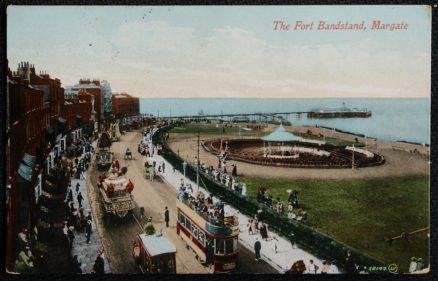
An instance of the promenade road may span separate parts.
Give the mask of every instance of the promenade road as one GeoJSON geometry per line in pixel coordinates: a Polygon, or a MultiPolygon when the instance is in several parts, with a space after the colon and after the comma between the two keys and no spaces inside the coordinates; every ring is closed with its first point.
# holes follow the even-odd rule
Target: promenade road
{"type": "MultiPolygon", "coordinates": [[[[134,212],[134,216],[128,216],[122,220],[116,219],[107,224],[103,219],[103,209],[99,202],[96,185],[98,174],[95,164],[90,170],[88,185],[90,199],[95,217],[98,218],[97,227],[108,258],[112,273],[137,273],[132,256],[132,244],[137,234],[141,233],[141,228],[146,222],[145,218],[141,219],[139,212],[140,206],[145,208],[146,217],[152,216],[152,222],[158,231],[162,230],[164,235],[177,247],[177,273],[208,273],[212,270],[205,267],[196,260],[194,253],[186,248],[185,244],[176,233],[176,190],[164,182],[159,176],[152,182],[143,178],[143,169],[146,158],[140,156],[137,152],[137,146],[142,136],[140,132],[130,132],[123,135],[120,141],[112,144],[111,150],[123,166],[128,168],[127,176],[133,183],[135,187],[133,193],[137,207],[134,212]],[[170,213],[170,227],[166,228],[164,222],[164,206],[168,206],[170,213]],[[133,160],[124,160],[123,155],[128,146],[133,153],[133,160]]],[[[265,262],[254,262],[254,254],[242,245],[239,245],[239,273],[276,273],[277,271],[265,262]]]]}

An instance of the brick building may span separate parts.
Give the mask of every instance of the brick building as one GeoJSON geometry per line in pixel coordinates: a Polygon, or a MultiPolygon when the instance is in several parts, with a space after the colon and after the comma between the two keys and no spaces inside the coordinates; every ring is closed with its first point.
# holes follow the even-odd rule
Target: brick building
{"type": "Polygon", "coordinates": [[[30,65],[28,62],[24,62],[19,65],[17,72],[18,76],[22,77],[22,79],[29,81],[29,85],[44,92],[44,96],[43,97],[44,105],[49,108],[50,112],[50,128],[54,130],[54,134],[57,135],[61,133],[57,131],[59,127],[57,124],[61,116],[62,108],[64,104],[64,90],[61,86],[61,83],[59,79],[52,79],[46,72],[40,72],[38,75],[35,71],[34,65],[30,65]]]}
{"type": "Polygon", "coordinates": [[[128,116],[138,115],[139,113],[139,99],[138,97],[134,97],[125,93],[121,93],[119,94],[113,94],[112,97],[112,110],[113,114],[116,118],[128,116]]]}
{"type": "Polygon", "coordinates": [[[79,89],[77,95],[69,97],[68,99],[65,99],[63,114],[63,116],[66,120],[67,128],[69,129],[73,129],[79,126],[92,120],[92,104],[93,96],[84,89],[79,89]]]}
{"type": "Polygon", "coordinates": [[[78,91],[82,89],[87,91],[90,94],[94,96],[94,105],[93,105],[96,117],[96,120],[100,123],[104,117],[104,104],[103,95],[101,87],[100,82],[99,80],[81,79],[80,78],[79,84],[74,85],[71,89],[75,91],[78,91]]]}
{"type": "Polygon", "coordinates": [[[7,100],[6,131],[6,171],[7,177],[6,200],[6,266],[9,271],[14,271],[17,252],[18,234],[22,228],[28,229],[30,233],[37,227],[37,207],[41,186],[45,182],[48,170],[44,172],[49,155],[55,146],[56,141],[60,139],[70,129],[76,128],[80,125],[89,121],[91,117],[92,103],[92,96],[83,90],[74,100],[64,103],[64,90],[59,79],[53,79],[46,73],[35,74],[35,67],[27,62],[23,62],[18,65],[17,72],[12,72],[8,67],[6,96],[7,100]]]}

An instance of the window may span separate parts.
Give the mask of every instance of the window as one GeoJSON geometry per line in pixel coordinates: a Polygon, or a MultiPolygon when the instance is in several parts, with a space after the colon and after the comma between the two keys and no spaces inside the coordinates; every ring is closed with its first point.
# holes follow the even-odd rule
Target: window
{"type": "Polygon", "coordinates": [[[186,225],[186,228],[190,230],[191,229],[191,225],[192,225],[190,221],[190,220],[187,219],[186,222],[185,227],[186,225]]]}
{"type": "Polygon", "coordinates": [[[205,234],[201,231],[199,231],[198,236],[198,241],[203,245],[205,245],[205,234]]]}
{"type": "Polygon", "coordinates": [[[225,242],[225,252],[226,254],[230,254],[234,253],[234,240],[236,239],[226,239],[225,242]]]}
{"type": "Polygon", "coordinates": [[[223,239],[219,239],[215,240],[215,254],[219,255],[223,255],[225,254],[224,241],[223,239]]]}
{"type": "Polygon", "coordinates": [[[181,213],[178,213],[178,219],[180,223],[184,226],[185,226],[186,220],[185,216],[181,213]]]}
{"type": "Polygon", "coordinates": [[[191,231],[194,237],[197,238],[198,236],[198,231],[197,227],[193,224],[192,225],[191,231]]]}

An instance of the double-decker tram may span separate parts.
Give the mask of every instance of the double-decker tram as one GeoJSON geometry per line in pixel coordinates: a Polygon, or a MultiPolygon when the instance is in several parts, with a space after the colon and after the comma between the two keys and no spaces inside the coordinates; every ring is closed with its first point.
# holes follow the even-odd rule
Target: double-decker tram
{"type": "Polygon", "coordinates": [[[194,197],[181,190],[178,195],[177,206],[178,212],[177,233],[196,254],[197,259],[208,266],[213,266],[214,273],[223,273],[235,271],[237,267],[237,259],[238,255],[237,248],[238,238],[239,232],[237,216],[224,216],[224,204],[220,202],[213,204],[212,198],[204,198],[203,193],[197,192],[194,197]]]}

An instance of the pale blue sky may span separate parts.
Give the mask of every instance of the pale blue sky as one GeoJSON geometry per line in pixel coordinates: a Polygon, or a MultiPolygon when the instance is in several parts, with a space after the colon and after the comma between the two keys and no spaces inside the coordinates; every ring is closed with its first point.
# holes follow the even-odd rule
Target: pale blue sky
{"type": "Polygon", "coordinates": [[[7,48],[9,64],[13,71],[20,61],[28,61],[35,64],[37,69],[44,70],[62,80],[64,86],[73,84],[82,77],[105,79],[109,81],[115,91],[126,91],[135,95],[148,97],[245,96],[258,96],[267,92],[274,97],[377,96],[430,97],[430,14],[426,6],[212,6],[204,7],[192,6],[132,7],[12,6],[7,9],[7,48]],[[273,31],[273,20],[284,20],[293,24],[298,20],[317,23],[321,20],[332,23],[339,21],[360,22],[364,20],[369,28],[364,31],[273,31]],[[380,20],[386,23],[408,22],[408,31],[377,31],[369,29],[373,20],[380,20]]]}

